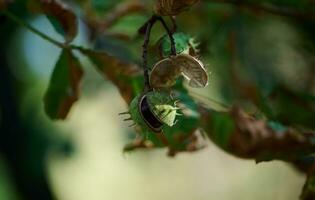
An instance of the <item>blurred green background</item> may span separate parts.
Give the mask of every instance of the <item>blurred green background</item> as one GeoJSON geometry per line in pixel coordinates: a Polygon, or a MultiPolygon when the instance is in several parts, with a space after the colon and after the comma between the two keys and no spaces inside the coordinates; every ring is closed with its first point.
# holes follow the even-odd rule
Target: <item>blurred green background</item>
{"type": "MultiPolygon", "coordinates": [[[[134,131],[116,114],[127,110],[127,106],[114,86],[99,75],[86,58],[79,56],[85,71],[80,100],[73,107],[66,121],[51,121],[44,113],[42,100],[53,69],[61,50],[43,40],[26,29],[1,16],[0,29],[1,52],[0,67],[0,142],[0,200],[42,199],[79,200],[125,200],[172,200],[176,199],[189,200],[229,200],[233,199],[248,200],[297,200],[306,177],[291,166],[279,161],[257,164],[253,161],[239,159],[225,153],[208,139],[206,148],[194,153],[182,153],[173,158],[166,157],[166,149],[122,153],[123,146],[133,138],[134,131]]],[[[308,83],[309,76],[313,77],[314,58],[313,49],[314,45],[305,29],[313,30],[314,24],[303,23],[298,20],[293,22],[286,18],[264,13],[253,16],[248,10],[243,11],[230,4],[218,4],[207,1],[202,6],[198,5],[190,12],[186,12],[177,18],[180,30],[195,37],[201,44],[201,59],[208,64],[208,71],[211,72],[209,86],[204,89],[196,89],[195,92],[229,104],[239,101],[231,89],[224,90],[230,83],[226,78],[226,68],[233,62],[244,62],[246,66],[256,66],[249,69],[250,74],[243,74],[244,68],[234,68],[239,74],[250,77],[265,87],[263,92],[269,93],[273,84],[280,82],[292,90],[301,90],[310,84],[306,90],[314,94],[314,82],[308,83]],[[227,52],[222,49],[231,33],[236,35],[236,47],[240,61],[231,61],[227,52]]],[[[123,33],[134,39],[128,45],[132,59],[139,60],[141,55],[141,45],[142,39],[137,37],[137,30],[147,19],[148,13],[137,13],[123,18],[110,28],[109,33],[123,33]]],[[[79,34],[75,40],[75,44],[92,48],[97,47],[119,54],[124,54],[114,49],[116,45],[125,44],[109,35],[99,37],[95,43],[89,40],[89,30],[83,19],[79,22],[79,34]]],[[[59,41],[63,40],[44,16],[24,14],[23,20],[59,41]]],[[[114,1],[94,1],[101,16],[118,3],[114,1]]],[[[306,9],[296,1],[282,1],[303,12],[306,9]]],[[[153,44],[161,35],[161,30],[158,26],[153,33],[153,44]]],[[[250,111],[253,110],[252,105],[245,101],[241,103],[250,111]]]]}

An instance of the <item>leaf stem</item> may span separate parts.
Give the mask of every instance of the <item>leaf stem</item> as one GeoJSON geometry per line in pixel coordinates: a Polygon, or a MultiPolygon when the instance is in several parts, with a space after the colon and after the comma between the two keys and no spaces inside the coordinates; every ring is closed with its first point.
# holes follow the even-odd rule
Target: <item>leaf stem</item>
{"type": "Polygon", "coordinates": [[[56,45],[56,46],[61,48],[65,48],[68,46],[64,44],[60,42],[59,42],[45,34],[38,30],[15,15],[12,12],[8,11],[2,11],[3,14],[16,23],[24,27],[33,33],[37,35],[43,39],[51,43],[52,44],[56,45]]]}
{"type": "Polygon", "coordinates": [[[175,33],[177,30],[176,17],[177,16],[170,16],[170,20],[171,20],[173,26],[172,29],[172,33],[175,33]]]}
{"type": "MultiPolygon", "coordinates": [[[[159,20],[162,24],[168,35],[170,39],[171,45],[171,55],[175,55],[174,56],[176,55],[175,39],[174,41],[173,33],[168,27],[166,24],[166,23],[162,17],[161,16],[157,16],[157,20],[159,20]]],[[[175,20],[173,23],[175,24],[175,20]]]]}
{"type": "Polygon", "coordinates": [[[146,29],[144,43],[142,47],[143,47],[142,57],[143,61],[144,75],[144,92],[147,92],[151,90],[152,89],[150,85],[149,78],[149,71],[147,57],[148,51],[148,47],[150,39],[151,30],[153,26],[156,21],[156,18],[152,18],[154,17],[150,18],[146,26],[146,29]]]}

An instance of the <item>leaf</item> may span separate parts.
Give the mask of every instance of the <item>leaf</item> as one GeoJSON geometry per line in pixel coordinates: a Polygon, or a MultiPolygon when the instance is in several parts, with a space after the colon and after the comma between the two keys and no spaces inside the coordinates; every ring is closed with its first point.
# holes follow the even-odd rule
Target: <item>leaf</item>
{"type": "Polygon", "coordinates": [[[198,127],[200,119],[200,116],[198,112],[198,106],[197,104],[188,93],[187,89],[183,87],[182,81],[178,81],[178,83],[174,87],[173,94],[174,92],[174,98],[178,100],[178,106],[180,109],[182,115],[177,117],[177,123],[172,127],[165,127],[164,134],[168,141],[169,155],[172,156],[179,152],[190,152],[198,150],[204,147],[204,141],[198,133],[198,127]]]}
{"type": "Polygon", "coordinates": [[[163,131],[164,136],[167,140],[167,146],[169,150],[169,154],[170,156],[174,156],[179,152],[189,152],[196,151],[204,147],[204,142],[205,141],[201,142],[201,139],[198,134],[198,125],[199,119],[194,117],[185,116],[182,116],[178,117],[178,122],[172,127],[166,127],[163,131]]]}
{"type": "Polygon", "coordinates": [[[70,50],[64,49],[61,54],[56,64],[50,81],[49,86],[44,98],[45,110],[48,116],[53,119],[65,119],[67,116],[73,104],[78,100],[79,96],[79,89],[80,83],[83,73],[81,66],[77,58],[72,54],[70,50]]]}
{"type": "Polygon", "coordinates": [[[91,0],[91,3],[92,7],[95,11],[103,14],[105,12],[103,11],[107,11],[111,8],[117,3],[116,1],[100,0],[91,0]]]}
{"type": "Polygon", "coordinates": [[[157,0],[157,1],[154,8],[156,13],[163,16],[172,16],[177,15],[186,10],[190,7],[200,1],[198,0],[157,0]]]}
{"type": "Polygon", "coordinates": [[[217,112],[201,107],[202,121],[201,126],[207,133],[210,139],[219,146],[228,152],[242,158],[256,159],[257,162],[266,161],[277,159],[288,161],[294,161],[300,157],[312,154],[315,149],[315,132],[302,132],[290,127],[285,127],[279,123],[256,119],[248,115],[238,108],[234,108],[228,112],[217,112]]]}
{"type": "Polygon", "coordinates": [[[235,127],[235,125],[232,117],[223,113],[215,112],[212,114],[211,131],[209,133],[215,142],[219,146],[223,149],[228,149],[230,143],[231,135],[233,134],[235,127]]]}
{"type": "Polygon", "coordinates": [[[265,98],[261,100],[262,110],[266,115],[269,119],[281,121],[285,124],[294,125],[301,125],[308,128],[314,129],[315,127],[314,121],[315,117],[315,96],[301,92],[297,92],[287,89],[283,87],[277,87],[270,95],[265,98]]]}
{"type": "Polygon", "coordinates": [[[40,0],[40,6],[41,11],[45,13],[57,32],[64,36],[67,42],[70,42],[76,37],[78,29],[78,24],[77,19],[73,11],[65,4],[59,0],[40,0]]]}
{"type": "Polygon", "coordinates": [[[137,88],[138,81],[140,78],[139,76],[141,72],[140,68],[136,64],[129,63],[122,61],[115,57],[110,55],[105,52],[99,52],[83,49],[79,50],[90,59],[95,65],[101,74],[110,80],[113,84],[117,86],[121,94],[125,101],[129,104],[135,95],[135,92],[137,88]]]}

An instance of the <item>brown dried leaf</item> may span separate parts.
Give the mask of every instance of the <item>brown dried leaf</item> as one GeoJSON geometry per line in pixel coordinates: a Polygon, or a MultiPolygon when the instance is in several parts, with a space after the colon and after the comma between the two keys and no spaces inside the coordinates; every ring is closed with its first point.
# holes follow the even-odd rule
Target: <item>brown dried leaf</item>
{"type": "Polygon", "coordinates": [[[40,0],[40,7],[41,11],[45,13],[48,17],[48,18],[52,17],[54,18],[60,23],[61,29],[54,23],[53,24],[56,30],[64,35],[67,42],[71,42],[75,37],[77,34],[77,30],[78,24],[77,19],[74,13],[65,3],[60,1],[61,0],[40,0]]]}
{"type": "Polygon", "coordinates": [[[313,153],[315,150],[315,132],[302,132],[286,126],[283,130],[277,130],[264,120],[258,120],[248,115],[238,108],[233,108],[230,112],[224,113],[218,113],[202,107],[201,109],[202,119],[202,127],[211,139],[222,148],[231,153],[239,157],[245,158],[256,159],[257,162],[262,161],[267,161],[275,159],[290,161],[297,159],[298,157],[307,155],[313,153]],[[217,122],[228,121],[230,122],[221,124],[221,129],[218,125],[214,125],[216,115],[219,115],[217,122]],[[228,131],[223,131],[227,124],[230,124],[228,131]],[[225,143],[218,141],[224,137],[225,143]]]}
{"type": "Polygon", "coordinates": [[[154,9],[157,14],[164,16],[172,16],[177,15],[186,10],[190,7],[200,1],[198,0],[157,0],[154,9]]]}
{"type": "Polygon", "coordinates": [[[234,118],[236,123],[237,131],[233,136],[231,140],[231,146],[235,151],[237,153],[244,156],[255,157],[257,161],[263,160],[267,159],[267,160],[276,158],[295,159],[296,157],[305,155],[314,151],[315,147],[313,140],[315,137],[315,133],[309,132],[302,133],[292,128],[288,128],[282,131],[277,131],[273,129],[263,120],[257,120],[249,116],[239,109],[236,108],[232,110],[232,115],[234,118]]]}
{"type": "Polygon", "coordinates": [[[80,50],[81,52],[90,58],[90,59],[96,66],[101,73],[103,75],[116,85],[125,101],[129,104],[131,101],[134,95],[134,91],[132,87],[131,80],[141,73],[140,69],[137,65],[129,63],[126,63],[120,60],[119,59],[109,55],[105,52],[96,52],[91,50],[81,49],[80,50]]]}

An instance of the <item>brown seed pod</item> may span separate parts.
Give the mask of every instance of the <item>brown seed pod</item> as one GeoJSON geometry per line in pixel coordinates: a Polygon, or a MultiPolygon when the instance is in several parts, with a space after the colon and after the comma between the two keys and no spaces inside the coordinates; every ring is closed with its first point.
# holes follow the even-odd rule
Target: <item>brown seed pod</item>
{"type": "Polygon", "coordinates": [[[198,0],[157,0],[154,9],[157,14],[164,16],[172,16],[177,15],[182,12],[186,10],[191,6],[200,1],[198,0]]]}
{"type": "Polygon", "coordinates": [[[179,55],[164,59],[155,64],[151,72],[150,77],[150,83],[153,88],[168,88],[174,85],[177,79],[181,74],[188,80],[191,87],[200,88],[205,87],[208,83],[208,76],[207,72],[204,67],[203,63],[192,56],[185,54],[179,54],[179,55]]]}
{"type": "Polygon", "coordinates": [[[197,59],[194,57],[187,54],[180,54],[176,56],[176,65],[180,66],[181,71],[184,77],[189,80],[189,86],[197,88],[202,88],[207,86],[209,78],[208,79],[208,74],[202,62],[197,59]]]}
{"type": "Polygon", "coordinates": [[[177,63],[171,58],[166,58],[156,63],[153,68],[150,75],[150,83],[153,88],[167,88],[173,86],[175,83],[177,78],[180,76],[181,72],[180,66],[175,64],[177,63]]]}

